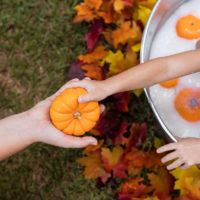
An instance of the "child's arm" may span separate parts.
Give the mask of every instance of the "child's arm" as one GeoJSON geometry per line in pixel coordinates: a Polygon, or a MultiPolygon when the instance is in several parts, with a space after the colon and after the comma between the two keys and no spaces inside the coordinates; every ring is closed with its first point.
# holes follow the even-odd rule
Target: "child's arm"
{"type": "Polygon", "coordinates": [[[79,98],[79,102],[84,102],[92,100],[101,100],[115,93],[137,89],[146,87],[178,77],[200,71],[200,50],[194,50],[174,55],[166,57],[154,59],[145,63],[132,68],[110,78],[104,81],[91,81],[87,80],[77,81],[71,83],[66,87],[83,87],[87,89],[89,93],[79,98]]]}
{"type": "Polygon", "coordinates": [[[58,92],[50,97],[39,103],[28,111],[8,117],[4,119],[0,120],[0,160],[1,160],[23,149],[33,143],[38,142],[42,142],[53,145],[66,148],[79,148],[84,147],[90,144],[96,145],[97,143],[96,139],[92,137],[75,137],[68,135],[66,135],[57,129],[53,126],[50,120],[49,114],[49,110],[51,103],[55,97],[63,91],[67,87],[64,85],[58,92]]]}

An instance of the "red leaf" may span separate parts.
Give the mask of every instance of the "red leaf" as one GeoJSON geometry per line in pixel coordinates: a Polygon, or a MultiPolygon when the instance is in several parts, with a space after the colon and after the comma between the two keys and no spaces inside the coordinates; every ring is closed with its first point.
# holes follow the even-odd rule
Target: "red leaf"
{"type": "Polygon", "coordinates": [[[127,127],[129,126],[129,123],[126,122],[122,122],[118,132],[114,132],[117,133],[113,139],[113,144],[116,146],[118,146],[125,143],[123,142],[127,140],[127,139],[128,138],[124,137],[124,135],[127,131],[127,127]]]}
{"type": "Polygon", "coordinates": [[[140,125],[135,123],[133,123],[130,129],[130,137],[128,139],[127,146],[126,144],[127,149],[129,149],[133,146],[137,147],[138,148],[142,145],[145,140],[146,140],[147,128],[146,124],[144,123],[140,125]]]}
{"type": "Polygon", "coordinates": [[[103,30],[103,26],[104,24],[102,19],[98,20],[96,20],[92,26],[89,33],[86,35],[87,47],[88,49],[92,51],[95,47],[98,42],[99,42],[101,34],[103,30]]]}
{"type": "Polygon", "coordinates": [[[128,105],[130,101],[130,92],[120,92],[122,93],[118,93],[107,98],[104,102],[106,103],[110,103],[113,108],[120,111],[127,112],[128,112],[128,105]]]}
{"type": "Polygon", "coordinates": [[[84,63],[79,61],[77,62],[71,63],[69,67],[69,69],[67,73],[67,80],[70,80],[75,78],[82,79],[85,77],[84,72],[81,68],[81,65],[84,63]]]}

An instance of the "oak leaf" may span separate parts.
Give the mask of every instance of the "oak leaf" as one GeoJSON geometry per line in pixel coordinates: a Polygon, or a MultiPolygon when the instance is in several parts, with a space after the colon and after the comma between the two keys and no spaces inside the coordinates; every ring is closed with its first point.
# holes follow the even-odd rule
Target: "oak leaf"
{"type": "Polygon", "coordinates": [[[95,50],[87,54],[83,55],[81,55],[78,57],[80,61],[81,61],[88,64],[95,63],[100,60],[104,58],[108,53],[105,49],[105,47],[103,46],[98,46],[95,50]]]}

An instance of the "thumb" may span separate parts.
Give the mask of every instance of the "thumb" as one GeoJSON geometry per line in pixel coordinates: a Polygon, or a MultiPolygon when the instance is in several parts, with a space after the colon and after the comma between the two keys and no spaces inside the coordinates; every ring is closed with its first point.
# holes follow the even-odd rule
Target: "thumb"
{"type": "Polygon", "coordinates": [[[94,96],[89,93],[84,95],[83,95],[78,98],[79,103],[84,103],[89,101],[93,101],[96,99],[93,97],[94,96]]]}

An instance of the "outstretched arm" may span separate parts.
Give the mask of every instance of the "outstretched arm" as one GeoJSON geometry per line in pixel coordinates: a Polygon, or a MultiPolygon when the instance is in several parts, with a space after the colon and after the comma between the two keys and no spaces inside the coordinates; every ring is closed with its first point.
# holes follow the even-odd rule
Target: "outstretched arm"
{"type": "Polygon", "coordinates": [[[154,59],[147,62],[134,67],[119,74],[107,79],[103,81],[97,81],[85,80],[72,82],[66,87],[83,87],[87,89],[89,93],[79,98],[79,102],[86,102],[91,100],[95,100],[99,101],[115,93],[126,91],[133,90],[146,87],[178,77],[200,71],[200,50],[194,50],[170,56],[159,58],[154,59]]]}
{"type": "Polygon", "coordinates": [[[90,144],[97,145],[97,140],[92,137],[76,137],[64,134],[53,126],[50,120],[49,113],[49,109],[54,98],[66,89],[67,83],[56,93],[50,97],[39,103],[35,106],[29,110],[19,114],[13,115],[4,119],[0,120],[0,160],[1,160],[25,148],[31,144],[37,142],[42,142],[53,145],[65,148],[79,148],[84,147],[90,144]]]}

